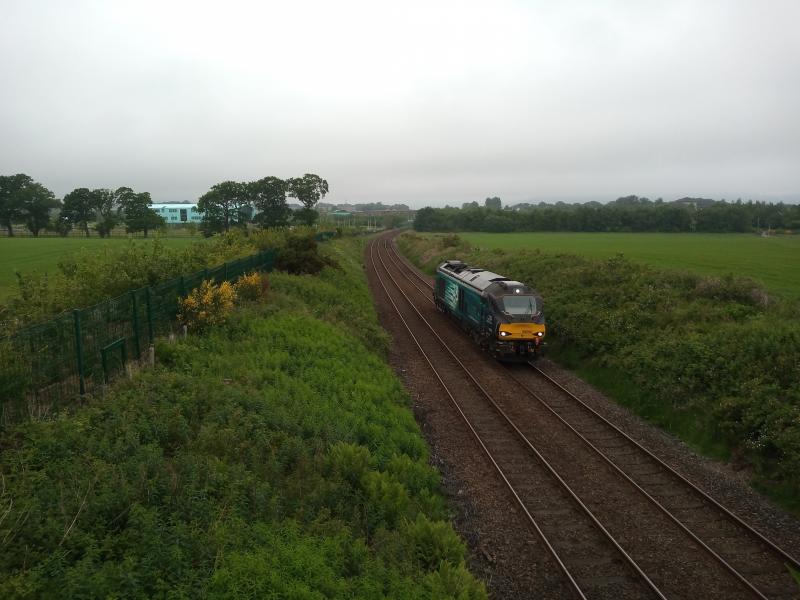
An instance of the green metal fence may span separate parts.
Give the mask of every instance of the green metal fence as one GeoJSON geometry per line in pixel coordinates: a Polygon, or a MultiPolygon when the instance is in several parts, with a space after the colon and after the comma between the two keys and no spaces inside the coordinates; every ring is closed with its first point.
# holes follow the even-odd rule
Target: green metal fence
{"type": "Polygon", "coordinates": [[[9,359],[15,363],[8,377],[16,378],[27,391],[27,406],[12,405],[7,398],[0,398],[2,405],[1,423],[17,420],[21,412],[31,412],[91,391],[95,387],[108,381],[131,361],[142,359],[157,336],[181,333],[177,320],[178,302],[205,279],[216,283],[235,280],[249,271],[272,271],[275,255],[273,251],[264,252],[186,275],[149,287],[138,289],[89,307],[65,313],[49,321],[21,330],[8,339],[9,359]]]}

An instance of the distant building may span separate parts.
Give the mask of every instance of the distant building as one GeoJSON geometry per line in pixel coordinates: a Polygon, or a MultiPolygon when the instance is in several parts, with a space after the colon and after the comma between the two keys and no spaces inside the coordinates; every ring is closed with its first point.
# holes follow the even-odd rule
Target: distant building
{"type": "Polygon", "coordinates": [[[164,218],[167,224],[173,224],[177,225],[189,223],[194,223],[199,224],[202,220],[202,214],[198,211],[196,203],[154,203],[150,206],[157,214],[164,218]]]}

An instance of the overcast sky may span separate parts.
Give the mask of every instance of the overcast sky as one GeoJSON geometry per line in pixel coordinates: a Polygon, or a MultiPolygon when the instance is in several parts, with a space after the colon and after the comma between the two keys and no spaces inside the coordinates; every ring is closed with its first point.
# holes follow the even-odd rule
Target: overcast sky
{"type": "Polygon", "coordinates": [[[130,187],[151,193],[155,201],[194,200],[216,182],[316,173],[330,181],[329,202],[404,202],[413,206],[455,204],[497,195],[507,203],[535,200],[610,200],[627,193],[672,199],[686,195],[800,200],[800,2],[794,0],[532,1],[291,1],[271,2],[0,0],[0,174],[27,173],[61,196],[75,187],[130,187]]]}

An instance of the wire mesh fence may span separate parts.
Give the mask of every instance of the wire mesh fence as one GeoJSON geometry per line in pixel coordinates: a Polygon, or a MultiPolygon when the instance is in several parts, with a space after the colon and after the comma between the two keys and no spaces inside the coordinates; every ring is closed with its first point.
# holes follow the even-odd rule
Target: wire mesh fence
{"type": "Polygon", "coordinates": [[[216,283],[235,280],[250,271],[272,271],[275,257],[274,251],[264,251],[257,254],[176,278],[150,287],[140,288],[92,306],[64,313],[49,321],[22,330],[1,341],[6,358],[0,366],[0,426],[28,416],[39,416],[58,404],[89,392],[99,385],[106,383],[130,363],[139,361],[145,356],[156,337],[180,333],[177,318],[179,300],[206,280],[216,283]]]}

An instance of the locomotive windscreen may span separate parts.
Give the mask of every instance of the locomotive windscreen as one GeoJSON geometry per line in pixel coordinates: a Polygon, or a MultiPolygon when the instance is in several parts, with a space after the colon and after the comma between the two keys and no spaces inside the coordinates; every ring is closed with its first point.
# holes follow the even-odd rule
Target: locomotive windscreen
{"type": "Polygon", "coordinates": [[[533,316],[538,312],[536,300],[534,296],[503,296],[502,298],[503,310],[507,313],[516,316],[533,316]]]}

